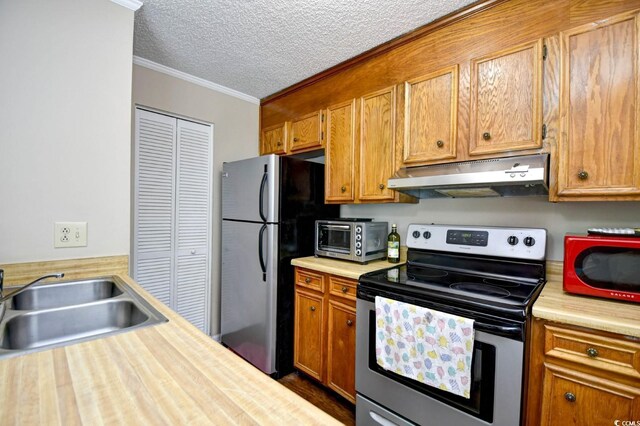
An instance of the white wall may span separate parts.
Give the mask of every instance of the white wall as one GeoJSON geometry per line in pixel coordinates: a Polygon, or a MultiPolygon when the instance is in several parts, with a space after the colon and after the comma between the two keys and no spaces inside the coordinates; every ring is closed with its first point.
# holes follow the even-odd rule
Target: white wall
{"type": "Polygon", "coordinates": [[[258,143],[259,105],[252,103],[134,64],[133,75],[133,104],[148,107],[214,124],[213,147],[213,196],[212,245],[212,291],[211,334],[219,334],[220,277],[221,187],[222,163],[257,156],[258,152],[258,143]]]}
{"type": "Polygon", "coordinates": [[[0,0],[0,176],[0,263],[129,254],[130,178],[131,63],[134,12],[107,0],[0,0]],[[88,221],[88,247],[53,249],[54,221],[88,221]]]}
{"type": "Polygon", "coordinates": [[[563,260],[563,240],[565,233],[586,233],[587,228],[595,226],[622,227],[640,227],[640,202],[626,202],[550,203],[543,197],[519,197],[515,198],[450,199],[422,199],[419,204],[363,205],[341,206],[341,217],[367,217],[398,224],[398,230],[402,239],[401,244],[406,243],[406,228],[411,223],[432,223],[441,224],[531,227],[546,228],[548,232],[547,260],[563,260]]]}

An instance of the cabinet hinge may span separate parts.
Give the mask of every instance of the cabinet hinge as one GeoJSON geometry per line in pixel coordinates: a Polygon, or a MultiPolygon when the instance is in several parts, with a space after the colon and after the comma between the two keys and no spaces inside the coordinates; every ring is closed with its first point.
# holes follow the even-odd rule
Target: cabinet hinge
{"type": "Polygon", "coordinates": [[[543,60],[546,60],[548,55],[548,52],[547,45],[545,44],[542,49],[542,56],[543,60]]]}
{"type": "Polygon", "coordinates": [[[323,112],[321,115],[321,122],[325,122],[324,121],[325,116],[323,112]]]}
{"type": "Polygon", "coordinates": [[[319,139],[323,140],[324,138],[324,133],[322,130],[321,134],[321,138],[319,139]]]}
{"type": "Polygon", "coordinates": [[[543,140],[546,139],[547,132],[547,128],[546,124],[543,124],[542,127],[542,138],[543,140]]]}

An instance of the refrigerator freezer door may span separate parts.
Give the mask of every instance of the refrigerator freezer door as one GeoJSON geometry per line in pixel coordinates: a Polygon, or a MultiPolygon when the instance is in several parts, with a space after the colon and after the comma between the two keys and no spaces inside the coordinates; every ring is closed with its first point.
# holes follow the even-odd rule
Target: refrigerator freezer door
{"type": "Polygon", "coordinates": [[[266,373],[271,374],[275,372],[276,328],[277,266],[277,239],[278,225],[272,224],[251,223],[223,220],[222,227],[221,318],[221,341],[245,359],[266,373]],[[261,264],[264,263],[264,272],[261,264]]]}
{"type": "Polygon", "coordinates": [[[279,164],[278,157],[274,154],[223,164],[222,185],[222,215],[223,219],[258,222],[277,222],[277,205],[279,181],[279,164]]]}

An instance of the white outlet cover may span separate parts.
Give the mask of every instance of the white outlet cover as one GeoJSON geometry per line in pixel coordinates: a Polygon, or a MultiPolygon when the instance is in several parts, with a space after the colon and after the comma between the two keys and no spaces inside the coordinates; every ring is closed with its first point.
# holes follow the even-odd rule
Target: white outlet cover
{"type": "Polygon", "coordinates": [[[54,248],[81,247],[87,246],[87,222],[54,222],[54,248]]]}

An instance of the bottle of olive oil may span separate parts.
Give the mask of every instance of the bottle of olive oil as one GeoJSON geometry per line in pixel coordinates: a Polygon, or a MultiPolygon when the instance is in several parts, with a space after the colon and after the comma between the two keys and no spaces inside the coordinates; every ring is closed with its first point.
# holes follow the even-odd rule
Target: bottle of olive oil
{"type": "Polygon", "coordinates": [[[390,263],[398,263],[400,260],[400,236],[397,231],[397,225],[392,223],[392,228],[391,232],[388,236],[387,243],[388,243],[387,254],[387,258],[390,263]]]}

